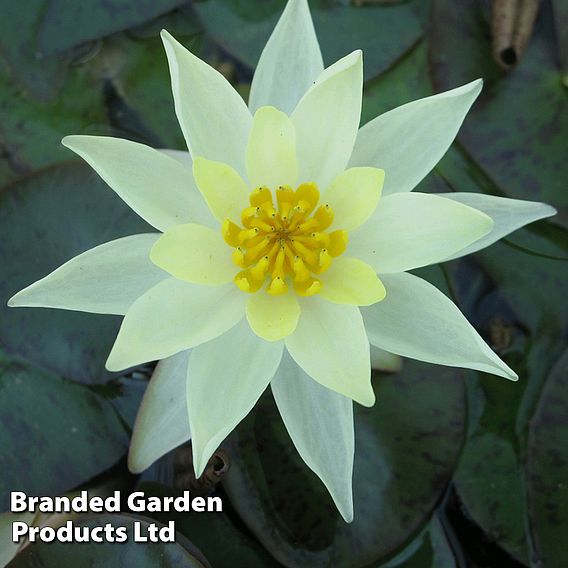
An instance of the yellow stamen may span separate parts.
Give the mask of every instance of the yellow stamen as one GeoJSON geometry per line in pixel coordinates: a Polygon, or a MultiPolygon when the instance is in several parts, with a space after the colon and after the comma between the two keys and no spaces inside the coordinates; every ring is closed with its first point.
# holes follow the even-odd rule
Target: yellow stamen
{"type": "Polygon", "coordinates": [[[236,285],[245,292],[252,293],[263,289],[271,295],[287,294],[292,286],[297,295],[309,296],[319,293],[324,283],[314,275],[326,272],[335,258],[345,251],[348,240],[347,232],[342,230],[326,232],[333,222],[334,214],[330,206],[325,204],[318,207],[319,193],[316,183],[303,183],[295,191],[286,185],[276,189],[276,201],[268,187],[259,187],[250,194],[250,207],[246,207],[241,214],[243,229],[228,219],[222,224],[222,234],[226,243],[235,248],[232,261],[242,269],[234,279],[236,285]]]}

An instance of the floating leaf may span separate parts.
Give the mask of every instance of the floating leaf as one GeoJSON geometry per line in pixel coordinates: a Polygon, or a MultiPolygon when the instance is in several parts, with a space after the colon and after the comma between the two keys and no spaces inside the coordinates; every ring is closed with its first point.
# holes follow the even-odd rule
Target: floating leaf
{"type": "Polygon", "coordinates": [[[51,0],[42,15],[41,22],[37,36],[37,42],[39,47],[49,54],[61,52],[91,40],[104,37],[116,32],[139,25],[165,13],[185,3],[185,0],[138,0],[134,3],[130,0],[84,0],[70,3],[65,0],[51,0]]]}
{"type": "Polygon", "coordinates": [[[551,372],[530,424],[527,455],[527,477],[529,516],[534,552],[533,562],[535,566],[562,566],[566,561],[566,547],[565,539],[568,532],[568,481],[566,474],[568,467],[568,351],[565,351],[551,372]]]}
{"type": "Polygon", "coordinates": [[[10,491],[23,491],[31,495],[57,495],[78,486],[114,465],[127,452],[128,436],[115,411],[107,401],[84,386],[71,383],[53,375],[15,364],[0,367],[0,469],[2,473],[0,480],[0,510],[7,510],[10,491]]]}
{"type": "Polygon", "coordinates": [[[5,301],[16,292],[47,274],[74,256],[99,244],[125,235],[153,231],[146,223],[136,216],[87,165],[76,163],[44,170],[24,179],[0,192],[0,261],[4,267],[0,283],[0,297],[4,299],[0,306],[0,344],[10,355],[20,357],[38,366],[67,378],[84,382],[99,382],[108,380],[109,375],[103,368],[114,339],[121,318],[113,316],[31,308],[7,308],[5,301]]]}

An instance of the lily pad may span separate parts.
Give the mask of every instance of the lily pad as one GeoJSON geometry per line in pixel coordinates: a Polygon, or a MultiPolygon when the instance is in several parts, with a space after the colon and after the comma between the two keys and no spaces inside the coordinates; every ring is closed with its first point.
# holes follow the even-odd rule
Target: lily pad
{"type": "Polygon", "coordinates": [[[0,283],[0,345],[11,357],[18,357],[68,379],[89,383],[103,382],[111,377],[104,369],[104,364],[116,335],[120,319],[116,316],[99,315],[33,308],[7,308],[6,302],[14,293],[47,274],[74,256],[97,245],[126,235],[154,231],[125,205],[87,165],[74,163],[43,170],[12,185],[0,192],[0,261],[4,267],[0,283]]]}
{"type": "Polygon", "coordinates": [[[211,568],[206,562],[201,562],[184,545],[186,540],[180,538],[176,543],[149,543],[135,542],[132,537],[134,533],[134,523],[139,523],[141,532],[147,531],[149,521],[125,515],[98,515],[94,518],[75,521],[77,527],[93,528],[108,525],[115,527],[125,527],[130,537],[126,542],[97,542],[81,543],[77,542],[65,543],[58,542],[30,544],[8,564],[6,568],[28,568],[32,566],[40,566],[44,568],[74,568],[78,566],[88,566],[92,568],[105,568],[109,566],[118,566],[144,568],[211,568]]]}
{"type": "MultiPolygon", "coordinates": [[[[312,15],[326,66],[355,49],[362,49],[365,57],[364,67],[366,81],[384,71],[416,43],[423,34],[424,23],[420,9],[420,1],[415,0],[398,4],[366,6],[360,7],[332,0],[322,0],[311,4],[312,15]]],[[[261,52],[285,5],[285,0],[268,2],[261,12],[258,8],[260,4],[254,0],[208,0],[194,5],[205,29],[223,49],[252,69],[256,66],[261,52]],[[253,12],[258,13],[256,17],[250,17],[253,12]]]]}
{"type": "Polygon", "coordinates": [[[458,565],[454,553],[439,519],[434,515],[432,519],[425,529],[406,548],[387,563],[378,565],[377,568],[454,568],[458,565]]]}
{"type": "Polygon", "coordinates": [[[461,370],[435,367],[406,360],[401,374],[375,377],[377,403],[373,409],[356,407],[356,444],[354,482],[355,521],[347,525],[340,517],[322,483],[304,465],[289,439],[272,399],[266,395],[227,442],[226,448],[231,458],[231,468],[222,483],[234,507],[248,526],[274,557],[287,566],[315,568],[332,565],[337,568],[368,565],[385,560],[411,540],[426,524],[456,465],[464,433],[464,389],[461,370]]]}
{"type": "Polygon", "coordinates": [[[430,58],[435,84],[441,89],[451,88],[482,76],[485,81],[484,89],[458,136],[468,151],[499,187],[510,197],[548,202],[560,210],[556,222],[568,223],[568,194],[565,190],[565,181],[568,177],[568,163],[566,159],[566,133],[568,129],[568,99],[559,66],[553,24],[548,3],[543,3],[536,29],[525,54],[516,68],[508,73],[500,70],[492,60],[488,16],[482,9],[482,4],[473,0],[458,2],[451,0],[435,0],[433,10],[430,58]]]}
{"type": "Polygon", "coordinates": [[[114,409],[104,398],[94,393],[87,387],[66,381],[56,376],[16,364],[4,364],[0,369],[0,468],[0,510],[8,510],[9,491],[23,491],[31,495],[52,495],[61,494],[87,481],[113,465],[125,454],[128,444],[128,436],[114,409]]]}
{"type": "Polygon", "coordinates": [[[529,519],[534,550],[533,563],[537,566],[562,566],[566,560],[565,536],[568,532],[568,482],[566,475],[568,464],[568,351],[565,351],[551,372],[530,424],[527,457],[527,476],[529,519]]]}
{"type": "Polygon", "coordinates": [[[525,479],[523,467],[526,457],[527,428],[535,405],[538,400],[549,370],[562,350],[568,321],[566,314],[556,308],[564,301],[564,283],[568,277],[568,263],[527,254],[501,242],[475,255],[485,274],[467,260],[452,264],[452,281],[460,300],[460,305],[468,317],[498,352],[520,375],[519,383],[509,383],[490,376],[480,376],[479,381],[472,381],[468,390],[470,424],[469,435],[455,480],[459,497],[468,514],[485,532],[490,539],[497,543],[516,559],[527,563],[530,557],[525,479]]]}
{"type": "Polygon", "coordinates": [[[51,0],[42,15],[41,24],[37,37],[38,46],[50,54],[61,52],[81,44],[87,41],[107,36],[113,33],[139,25],[168,12],[185,3],[185,0],[138,0],[134,3],[130,0],[106,0],[102,3],[98,0],[83,0],[79,2],[70,3],[65,0],[51,0]]]}
{"type": "Polygon", "coordinates": [[[103,97],[103,82],[90,73],[90,68],[84,65],[76,65],[68,75],[58,98],[51,102],[43,102],[23,97],[19,87],[0,74],[0,143],[4,146],[12,171],[20,175],[27,173],[33,170],[70,160],[69,152],[61,145],[61,139],[68,134],[108,133],[108,129],[103,97]]]}
{"type": "Polygon", "coordinates": [[[16,2],[2,2],[2,16],[0,20],[0,57],[7,66],[7,71],[4,66],[0,66],[0,74],[5,78],[10,75],[27,94],[40,101],[46,102],[54,100],[64,79],[66,68],[69,58],[69,54],[64,54],[54,57],[49,57],[37,46],[36,35],[40,25],[43,12],[49,4],[48,0],[28,0],[24,9],[16,2]]]}

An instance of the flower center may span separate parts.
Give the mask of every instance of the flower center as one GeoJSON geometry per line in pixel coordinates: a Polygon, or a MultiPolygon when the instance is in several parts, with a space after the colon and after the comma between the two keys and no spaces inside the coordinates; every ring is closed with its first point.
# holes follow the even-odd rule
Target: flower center
{"type": "Polygon", "coordinates": [[[276,191],[276,209],[272,193],[268,187],[258,187],[250,194],[250,207],[245,208],[241,215],[242,228],[228,219],[222,225],[223,239],[235,249],[233,256],[234,263],[244,269],[235,276],[234,282],[241,290],[251,293],[259,291],[266,282],[266,291],[270,294],[277,295],[286,293],[291,284],[298,295],[309,296],[316,294],[321,290],[322,282],[316,277],[329,268],[334,257],[341,255],[346,249],[348,238],[347,232],[342,230],[326,232],[333,222],[333,211],[326,203],[317,207],[320,196],[316,183],[303,183],[295,191],[288,186],[281,186],[276,191]]]}

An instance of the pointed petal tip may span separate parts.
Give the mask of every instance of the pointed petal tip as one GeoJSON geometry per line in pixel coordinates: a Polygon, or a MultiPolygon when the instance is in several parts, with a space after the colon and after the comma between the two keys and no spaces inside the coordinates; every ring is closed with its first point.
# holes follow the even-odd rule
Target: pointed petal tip
{"type": "Polygon", "coordinates": [[[169,41],[167,42],[169,42],[173,40],[175,41],[175,39],[164,27],[160,32],[160,36],[163,42],[169,41]]]}
{"type": "Polygon", "coordinates": [[[20,297],[21,292],[18,292],[15,294],[10,298],[8,300],[6,305],[9,307],[18,307],[23,305],[18,301],[18,299],[19,295],[20,297]]]}
{"type": "Polygon", "coordinates": [[[354,514],[352,506],[349,510],[345,511],[341,509],[339,509],[339,511],[345,522],[349,524],[353,522],[354,518],[354,514]]]}
{"type": "Polygon", "coordinates": [[[375,395],[371,387],[368,392],[361,396],[353,397],[353,400],[363,406],[369,408],[375,405],[376,399],[375,395]]]}
{"type": "Polygon", "coordinates": [[[134,455],[133,447],[131,444],[127,459],[127,465],[128,469],[132,474],[136,475],[141,473],[147,468],[142,465],[138,463],[134,455]]]}

